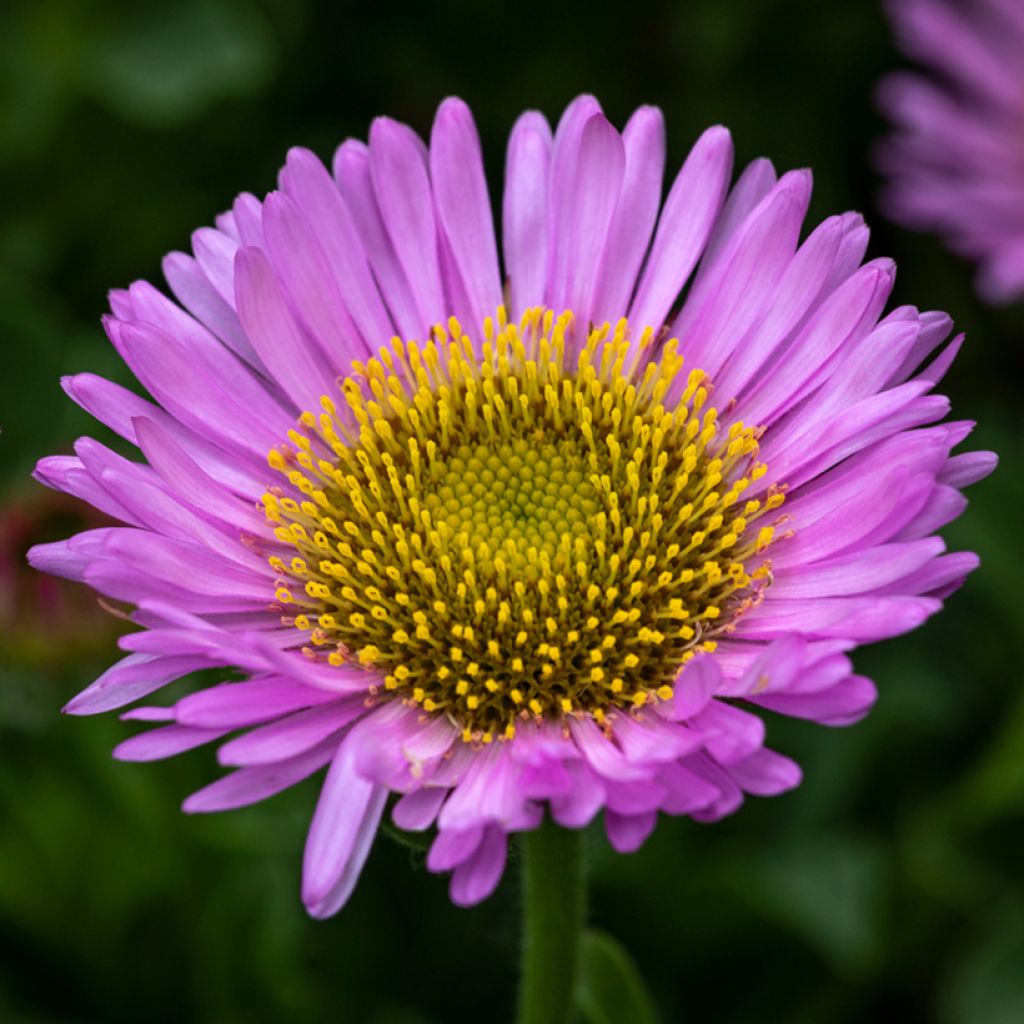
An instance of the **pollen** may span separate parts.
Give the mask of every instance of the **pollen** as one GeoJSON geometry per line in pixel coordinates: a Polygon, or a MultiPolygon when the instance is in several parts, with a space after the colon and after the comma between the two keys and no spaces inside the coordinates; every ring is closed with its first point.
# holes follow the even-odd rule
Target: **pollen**
{"type": "Polygon", "coordinates": [[[769,548],[784,492],[774,484],[752,501],[743,495],[768,469],[757,459],[759,430],[737,422],[725,424],[709,401],[710,383],[699,368],[685,372],[675,339],[658,344],[650,330],[633,340],[626,320],[578,333],[571,314],[536,308],[510,324],[501,309],[475,343],[454,319],[424,342],[394,340],[366,363],[354,363],[350,375],[267,458],[283,479],[264,496],[264,509],[283,548],[269,561],[277,575],[272,593],[288,623],[308,635],[307,656],[373,673],[384,682],[382,699],[401,699],[450,718],[468,743],[510,739],[521,720],[588,716],[603,724],[609,714],[672,698],[675,679],[696,654],[710,650],[763,595],[771,580],[769,548]]]}

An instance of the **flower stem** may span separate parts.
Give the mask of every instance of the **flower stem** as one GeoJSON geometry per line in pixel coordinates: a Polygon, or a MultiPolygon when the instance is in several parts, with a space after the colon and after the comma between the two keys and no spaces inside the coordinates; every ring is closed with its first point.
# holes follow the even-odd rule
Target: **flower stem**
{"type": "Polygon", "coordinates": [[[585,885],[583,877],[582,831],[562,828],[546,819],[539,828],[523,835],[523,924],[521,970],[517,1024],[568,1024],[573,1019],[580,939],[585,917],[585,885]]]}

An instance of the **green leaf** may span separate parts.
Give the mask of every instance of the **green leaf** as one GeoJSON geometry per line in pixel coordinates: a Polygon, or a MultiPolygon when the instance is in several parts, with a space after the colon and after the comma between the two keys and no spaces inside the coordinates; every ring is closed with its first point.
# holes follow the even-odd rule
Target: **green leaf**
{"type": "Polygon", "coordinates": [[[579,984],[577,996],[578,1008],[587,1024],[657,1024],[658,1020],[654,1005],[637,968],[626,950],[611,936],[597,930],[587,930],[582,938],[579,984]]]}

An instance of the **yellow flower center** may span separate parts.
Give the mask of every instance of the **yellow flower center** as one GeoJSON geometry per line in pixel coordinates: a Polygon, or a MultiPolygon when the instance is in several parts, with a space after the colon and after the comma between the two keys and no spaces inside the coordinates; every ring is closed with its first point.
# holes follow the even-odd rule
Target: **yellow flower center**
{"type": "Polygon", "coordinates": [[[483,345],[475,346],[454,319],[425,344],[395,340],[340,383],[342,402],[323,397],[321,414],[304,413],[289,442],[271,451],[268,462],[291,486],[268,490],[263,503],[278,539],[296,552],[289,562],[275,556],[276,601],[296,628],[310,634],[306,654],[337,664],[352,662],[372,670],[383,692],[448,716],[471,742],[511,737],[522,719],[586,714],[603,723],[609,711],[670,698],[681,667],[758,600],[771,575],[761,554],[772,540],[772,527],[751,524],[783,503],[783,493],[771,487],[762,500],[741,500],[744,491],[767,471],[756,459],[758,431],[737,422],[722,428],[699,369],[684,377],[675,339],[655,351],[652,330],[631,344],[626,320],[591,330],[585,341],[574,347],[572,314],[533,308],[517,323],[486,320],[483,345]]]}

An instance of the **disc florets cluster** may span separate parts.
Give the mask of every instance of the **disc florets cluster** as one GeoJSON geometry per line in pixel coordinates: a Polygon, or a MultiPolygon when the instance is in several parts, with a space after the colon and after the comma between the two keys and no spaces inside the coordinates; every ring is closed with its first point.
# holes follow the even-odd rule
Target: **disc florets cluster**
{"type": "Polygon", "coordinates": [[[652,331],[631,343],[626,320],[594,329],[577,342],[572,316],[533,308],[517,323],[487,320],[482,344],[476,347],[454,319],[424,344],[397,340],[341,381],[341,401],[327,397],[268,459],[288,483],[265,494],[264,506],[279,541],[295,553],[270,559],[279,577],[275,598],[291,623],[309,635],[307,653],[335,664],[354,663],[373,671],[382,695],[411,701],[458,724],[467,742],[510,738],[523,718],[587,714],[602,723],[610,712],[670,698],[681,668],[759,598],[771,575],[763,554],[773,530],[755,522],[782,504],[782,494],[771,487],[758,498],[744,500],[744,492],[767,471],[757,460],[757,431],[737,422],[721,426],[700,369],[686,374],[674,339],[655,352],[652,331]]]}

